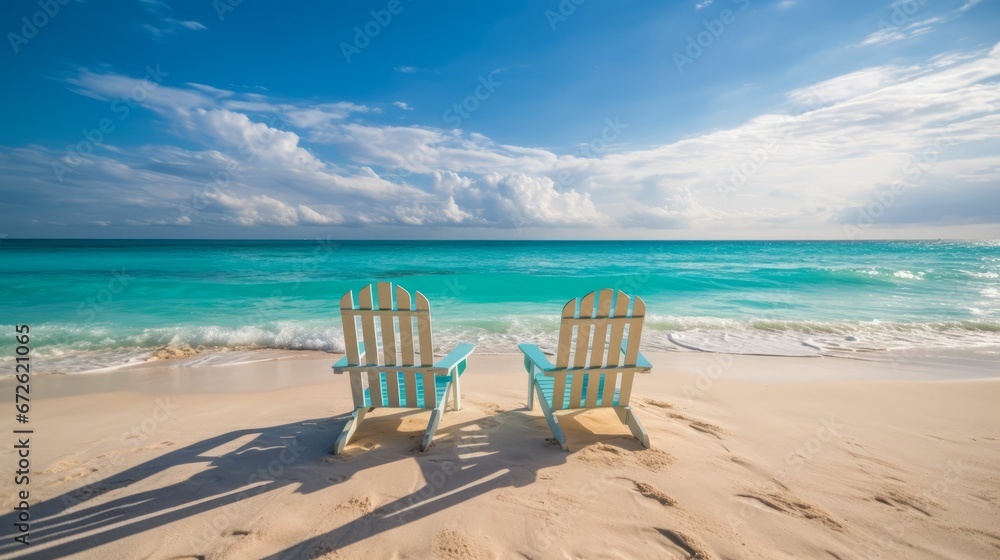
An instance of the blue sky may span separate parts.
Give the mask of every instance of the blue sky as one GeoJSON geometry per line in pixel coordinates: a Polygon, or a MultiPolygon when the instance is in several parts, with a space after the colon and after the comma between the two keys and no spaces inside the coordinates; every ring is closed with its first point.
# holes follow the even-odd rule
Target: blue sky
{"type": "Polygon", "coordinates": [[[411,0],[339,3],[138,0],[115,2],[6,1],[0,9],[6,41],[3,51],[5,125],[0,133],[0,233],[15,237],[512,238],[773,238],[1000,237],[1000,5],[991,1],[821,2],[814,0],[703,0],[699,2],[591,1],[424,2],[411,0]]]}

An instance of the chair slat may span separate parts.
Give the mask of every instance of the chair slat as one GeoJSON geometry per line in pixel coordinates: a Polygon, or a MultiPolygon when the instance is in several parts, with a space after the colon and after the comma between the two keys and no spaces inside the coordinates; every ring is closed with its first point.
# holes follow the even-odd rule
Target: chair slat
{"type": "Polygon", "coordinates": [[[634,372],[629,372],[621,374],[621,384],[619,396],[619,400],[617,406],[628,406],[634,377],[634,372]]]}
{"type": "MultiPolygon", "coordinates": [[[[429,313],[423,314],[417,316],[418,333],[420,353],[420,365],[429,366],[433,365],[433,356],[431,336],[431,323],[429,313]]],[[[429,311],[429,305],[428,301],[424,295],[418,291],[415,292],[416,306],[417,310],[429,311]]]]}
{"type": "Polygon", "coordinates": [[[355,407],[358,408],[365,406],[364,395],[364,374],[358,372],[350,373],[350,379],[352,395],[355,407]]]}
{"type": "Polygon", "coordinates": [[[630,366],[634,366],[639,357],[639,340],[642,335],[642,318],[637,319],[633,318],[629,323],[628,328],[628,343],[625,347],[625,365],[630,366]]]}
{"type": "Polygon", "coordinates": [[[570,389],[569,408],[580,408],[581,404],[584,380],[585,380],[586,372],[575,373],[571,376],[570,389]]]}
{"type": "MultiPolygon", "coordinates": [[[[577,325],[576,341],[573,359],[574,368],[584,368],[587,364],[587,354],[591,344],[591,322],[582,322],[577,325]]],[[[584,377],[583,373],[573,374],[570,380],[570,387],[569,408],[579,408],[581,404],[584,377]]],[[[578,317],[582,319],[592,317],[594,313],[595,293],[591,292],[580,299],[580,305],[578,317]]]]}
{"type": "MultiPolygon", "coordinates": [[[[587,322],[578,324],[578,328],[574,356],[574,367],[581,368],[587,366],[587,352],[591,342],[591,329],[592,323],[587,322]]],[[[579,317],[582,318],[592,317],[594,312],[594,305],[595,293],[591,292],[581,299],[580,306],[579,317]]]]}
{"type": "MultiPolygon", "coordinates": [[[[413,315],[400,315],[398,319],[400,355],[400,365],[411,366],[415,365],[414,356],[413,323],[413,315]]],[[[404,379],[404,385],[406,401],[406,406],[410,408],[418,408],[416,374],[405,374],[404,379]]],[[[396,290],[396,309],[401,312],[412,310],[411,297],[409,292],[397,285],[396,290]]]]}
{"type": "Polygon", "coordinates": [[[607,407],[608,406],[612,406],[613,402],[614,394],[618,381],[619,373],[617,372],[604,373],[604,388],[601,401],[601,406],[607,407]]]}
{"type": "Polygon", "coordinates": [[[396,319],[395,312],[382,312],[378,314],[378,322],[382,337],[382,363],[389,365],[398,365],[398,357],[395,330],[396,319]]]}
{"type": "Polygon", "coordinates": [[[567,376],[559,375],[560,376],[555,376],[553,386],[553,396],[552,409],[555,410],[564,409],[563,405],[565,397],[566,381],[567,376]]]}
{"type": "Polygon", "coordinates": [[[397,353],[395,335],[395,320],[393,312],[392,284],[388,282],[380,282],[377,284],[378,300],[378,306],[380,310],[385,311],[379,315],[379,324],[381,329],[382,339],[383,363],[387,365],[397,365],[397,353]]]}
{"type": "Polygon", "coordinates": [[[431,409],[436,406],[436,394],[435,375],[431,373],[421,373],[423,384],[423,398],[424,408],[431,409]]]}
{"type": "Polygon", "coordinates": [[[576,306],[579,299],[573,299],[564,306],[562,314],[563,322],[561,326],[557,351],[556,367],[565,368],[569,366],[570,353],[573,346],[573,329],[571,324],[568,329],[566,319],[572,319],[576,317],[576,306]]]}
{"type": "MultiPolygon", "coordinates": [[[[353,315],[344,316],[342,312],[343,326],[342,324],[345,342],[345,353],[348,358],[349,365],[360,365],[359,350],[356,328],[356,322],[353,315]]],[[[353,298],[354,294],[353,291],[348,291],[341,299],[340,307],[342,311],[348,309],[355,309],[353,298]]]]}
{"type": "MultiPolygon", "coordinates": [[[[607,366],[611,367],[620,364],[621,352],[621,345],[623,340],[625,325],[624,321],[617,320],[612,323],[609,339],[608,352],[606,362],[607,366]]],[[[619,291],[616,300],[614,308],[614,316],[617,318],[624,318],[628,315],[629,297],[623,292],[619,291]]]]}
{"type": "MultiPolygon", "coordinates": [[[[591,348],[590,367],[602,367],[604,363],[605,349],[607,340],[608,326],[607,321],[594,324],[593,342],[591,348]]],[[[604,289],[599,291],[596,318],[608,318],[610,315],[614,290],[610,289],[604,289]]],[[[590,401],[588,393],[588,403],[590,401]]]]}
{"type": "MultiPolygon", "coordinates": [[[[413,321],[413,316],[399,316],[399,332],[401,356],[401,365],[405,365],[410,366],[415,365],[414,356],[413,321]]],[[[411,296],[406,290],[397,285],[396,294],[397,307],[400,311],[412,309],[411,304],[411,296]]],[[[411,392],[408,384],[407,391],[408,399],[411,392]]],[[[415,388],[412,392],[415,396],[415,388]]]]}
{"type": "MultiPolygon", "coordinates": [[[[363,339],[366,350],[365,364],[379,364],[379,342],[376,337],[375,318],[373,313],[362,313],[361,318],[363,339]]],[[[358,296],[359,302],[357,307],[361,310],[373,310],[372,290],[370,285],[360,289],[358,296]]]]}
{"type": "Polygon", "coordinates": [[[379,372],[375,370],[370,370],[367,374],[370,398],[371,400],[371,406],[384,406],[383,397],[379,372]]]}

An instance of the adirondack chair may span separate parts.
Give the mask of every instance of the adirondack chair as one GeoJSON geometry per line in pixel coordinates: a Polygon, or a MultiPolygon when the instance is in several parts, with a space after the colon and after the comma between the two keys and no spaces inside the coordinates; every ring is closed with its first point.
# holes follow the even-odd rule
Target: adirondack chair
{"type": "Polygon", "coordinates": [[[621,421],[629,427],[633,435],[646,447],[650,446],[648,435],[629,405],[634,373],[648,373],[652,366],[638,350],[645,313],[644,300],[612,289],[603,289],[569,301],[563,309],[555,366],[534,344],[520,344],[519,348],[524,355],[524,365],[529,375],[528,408],[533,409],[536,395],[554,437],[563,450],[567,450],[566,437],[554,412],[560,410],[612,407],[621,421]]]}
{"type": "Polygon", "coordinates": [[[386,282],[377,282],[364,287],[357,292],[349,291],[341,297],[341,312],[346,349],[345,356],[332,366],[336,374],[349,373],[355,409],[334,447],[334,454],[340,454],[367,413],[378,407],[391,408],[412,408],[433,410],[421,447],[422,451],[430,447],[441,416],[446,408],[449,394],[453,395],[455,411],[461,409],[460,377],[467,367],[467,359],[475,347],[471,344],[460,344],[443,359],[433,363],[430,310],[427,298],[416,290],[413,295],[401,286],[386,282]]]}

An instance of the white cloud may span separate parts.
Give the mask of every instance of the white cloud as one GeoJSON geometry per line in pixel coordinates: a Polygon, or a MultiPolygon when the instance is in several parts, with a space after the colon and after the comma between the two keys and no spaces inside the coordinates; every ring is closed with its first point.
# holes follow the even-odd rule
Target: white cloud
{"type": "Polygon", "coordinates": [[[203,30],[207,30],[207,27],[199,22],[188,20],[179,20],[172,18],[164,18],[157,22],[150,24],[144,24],[143,27],[150,35],[156,39],[161,39],[175,34],[182,29],[199,31],[203,30]]]}
{"type": "MultiPolygon", "coordinates": [[[[696,237],[726,236],[817,235],[835,238],[879,190],[899,181],[906,185],[906,197],[886,211],[881,226],[897,228],[915,224],[997,227],[1000,202],[992,195],[1000,185],[1000,45],[987,51],[948,53],[908,66],[885,65],[857,70],[788,93],[789,113],[762,114],[738,126],[669,143],[586,158],[539,148],[496,143],[481,134],[423,126],[387,126],[359,121],[371,112],[366,106],[343,102],[310,104],[234,92],[198,84],[152,88],[139,102],[187,142],[186,147],[158,145],[133,148],[105,144],[79,160],[61,183],[54,178],[51,163],[65,161],[65,152],[36,146],[0,149],[0,192],[5,200],[23,200],[46,220],[82,224],[126,222],[185,228],[212,225],[287,227],[320,226],[449,226],[567,232],[571,235],[642,235],[641,231],[679,232],[696,237]],[[260,121],[272,110],[281,118],[260,121]]],[[[69,80],[75,92],[109,101],[142,84],[144,80],[83,70],[69,80]]]]}
{"type": "Polygon", "coordinates": [[[932,32],[934,28],[957,18],[979,3],[982,0],[969,0],[958,8],[937,16],[924,16],[926,2],[915,2],[908,0],[898,0],[889,5],[890,14],[878,20],[877,29],[854,46],[863,47],[883,45],[921,36],[932,32]]]}
{"type": "Polygon", "coordinates": [[[406,103],[401,101],[394,101],[393,105],[403,110],[412,110],[413,108],[406,103]]]}

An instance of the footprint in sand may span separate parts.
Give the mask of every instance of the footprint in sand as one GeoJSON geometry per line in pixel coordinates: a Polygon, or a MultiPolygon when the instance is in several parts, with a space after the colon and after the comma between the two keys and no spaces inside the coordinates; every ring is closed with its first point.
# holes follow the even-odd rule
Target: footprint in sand
{"type": "Polygon", "coordinates": [[[637,492],[644,497],[654,500],[665,506],[677,506],[677,501],[670,497],[658,489],[647,483],[637,481],[630,479],[625,479],[632,482],[637,492]]]}
{"type": "Polygon", "coordinates": [[[671,413],[667,415],[671,418],[687,422],[691,428],[703,433],[722,439],[721,435],[727,433],[722,428],[716,425],[693,419],[677,413],[671,413]]]}
{"type": "Polygon", "coordinates": [[[629,451],[622,448],[602,443],[598,443],[584,448],[578,453],[579,460],[589,464],[604,466],[621,466],[627,463],[629,451]]]}
{"type": "Polygon", "coordinates": [[[360,498],[352,498],[345,503],[343,503],[335,507],[336,510],[347,511],[360,515],[366,515],[372,511],[373,505],[371,498],[367,496],[364,496],[360,498]]]}
{"type": "Polygon", "coordinates": [[[670,409],[674,408],[674,405],[669,403],[652,399],[644,399],[644,402],[649,405],[654,406],[661,408],[670,409]]]}
{"type": "Polygon", "coordinates": [[[309,557],[315,559],[321,558],[327,555],[332,553],[335,549],[329,545],[320,543],[322,544],[318,544],[313,548],[309,557]]]}
{"type": "Polygon", "coordinates": [[[746,469],[768,480],[784,490],[788,490],[787,486],[769,474],[763,469],[757,466],[745,458],[737,456],[729,456],[730,461],[745,468],[746,469]]]}
{"type": "Polygon", "coordinates": [[[466,538],[458,532],[450,529],[444,529],[436,534],[433,540],[433,551],[435,556],[449,560],[462,560],[480,557],[466,538]]]}
{"type": "Polygon", "coordinates": [[[148,445],[141,448],[143,450],[150,450],[161,449],[167,447],[173,446],[175,444],[170,441],[161,442],[154,444],[148,445]]]}
{"type": "Polygon", "coordinates": [[[625,466],[631,463],[635,463],[653,472],[660,470],[673,462],[674,458],[665,452],[655,449],[645,449],[634,451],[603,443],[598,443],[582,449],[577,455],[580,460],[589,464],[607,467],[625,466]]]}
{"type": "Polygon", "coordinates": [[[819,522],[839,532],[843,532],[845,527],[832,518],[829,513],[815,506],[803,502],[788,494],[768,492],[748,492],[736,496],[753,501],[775,511],[796,517],[819,522]]]}
{"type": "Polygon", "coordinates": [[[713,557],[699,543],[689,536],[683,533],[676,531],[667,529],[655,528],[659,533],[670,541],[675,546],[685,553],[689,559],[702,560],[707,560],[713,557]]]}
{"type": "Polygon", "coordinates": [[[466,402],[470,402],[480,409],[485,414],[492,416],[506,412],[507,410],[498,403],[492,402],[471,401],[467,400],[466,402]]]}
{"type": "Polygon", "coordinates": [[[882,494],[874,496],[874,500],[885,505],[899,509],[909,508],[918,512],[928,517],[932,517],[932,515],[928,510],[926,505],[922,504],[919,500],[903,491],[895,489],[888,489],[882,494]]]}
{"type": "Polygon", "coordinates": [[[633,457],[638,464],[651,471],[656,472],[672,464],[675,460],[673,456],[657,449],[644,449],[634,453],[633,457]]]}

